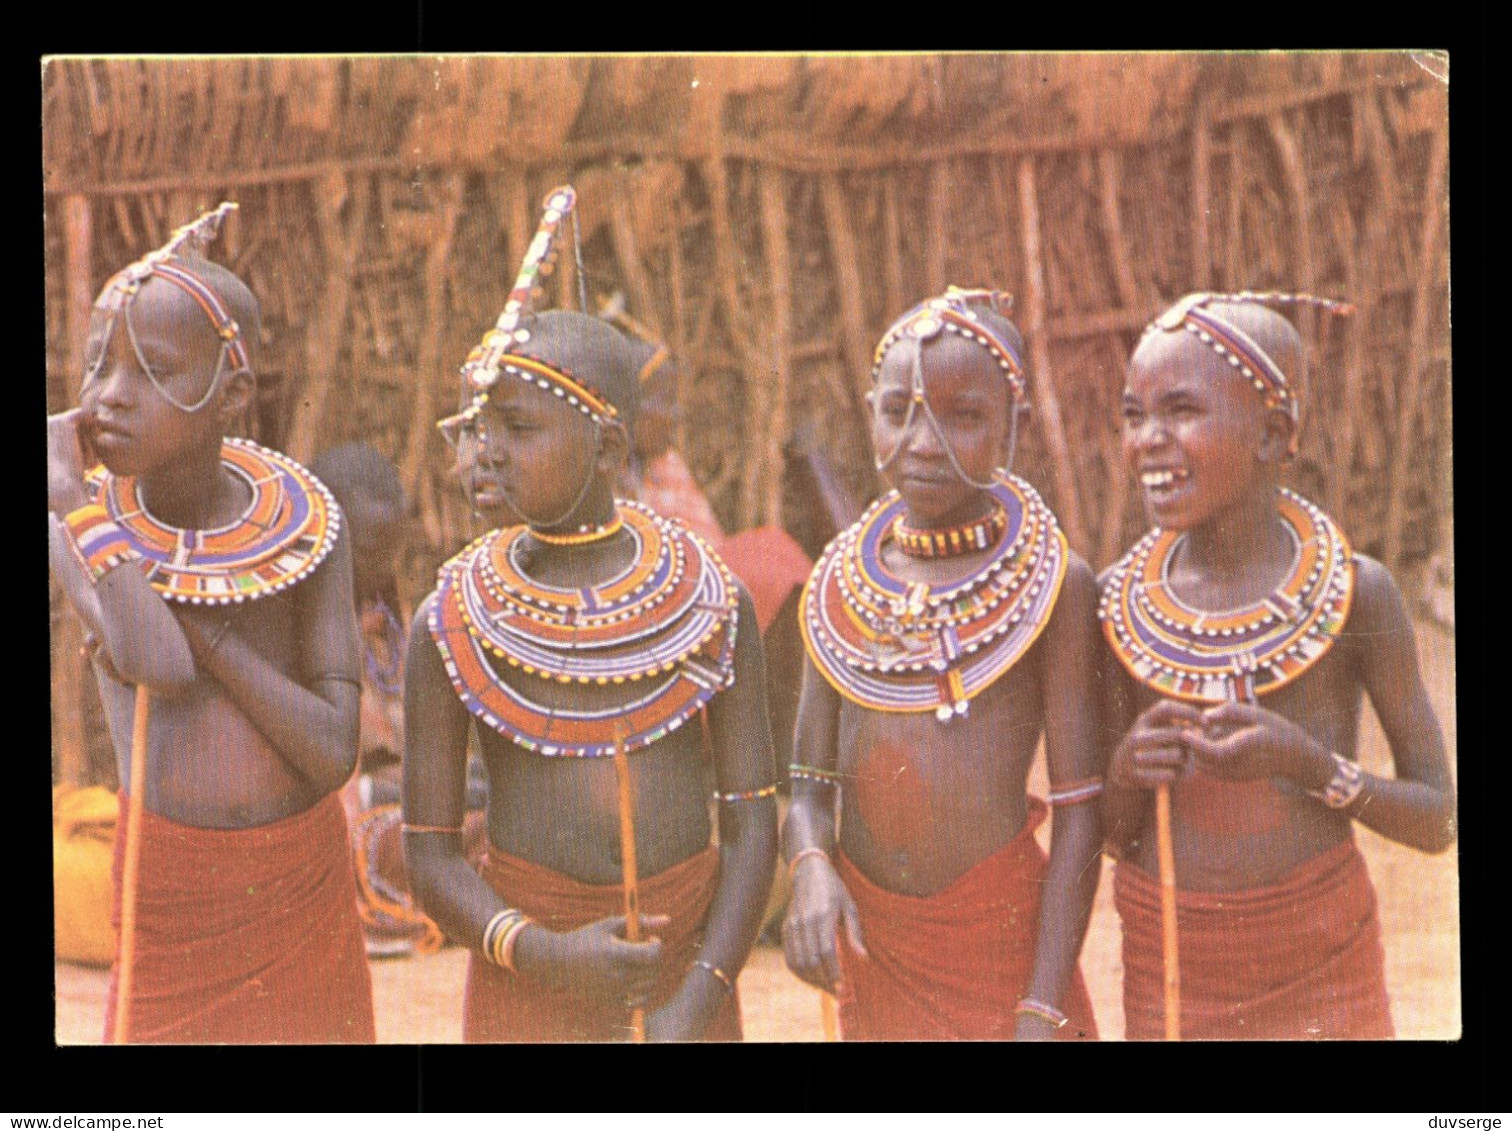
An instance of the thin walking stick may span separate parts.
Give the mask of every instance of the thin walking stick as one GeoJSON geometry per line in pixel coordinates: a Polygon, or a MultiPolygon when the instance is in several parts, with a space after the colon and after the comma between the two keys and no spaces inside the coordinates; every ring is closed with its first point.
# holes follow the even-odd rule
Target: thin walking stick
{"type": "MultiPolygon", "coordinates": [[[[614,762],[618,781],[619,812],[626,929],[626,940],[633,942],[640,941],[637,868],[632,791],[629,765],[621,731],[617,723],[614,730],[615,746],[614,762]]],[[[634,1008],[631,1014],[631,1033],[633,1043],[645,1043],[644,1008],[634,1008]]]]}
{"type": "Polygon", "coordinates": [[[123,870],[121,928],[115,1017],[111,1040],[113,1044],[126,1044],[128,1039],[132,987],[135,959],[137,892],[141,845],[141,826],[146,779],[147,736],[150,711],[150,693],[146,685],[137,685],[133,718],[129,788],[123,870]]]}
{"type": "Polygon", "coordinates": [[[1156,795],[1156,821],[1163,935],[1165,1034],[1167,1040],[1180,1041],[1180,978],[1179,973],[1175,866],[1171,827],[1170,788],[1169,783],[1158,785],[1156,795]]]}
{"type": "Polygon", "coordinates": [[[835,997],[829,993],[821,991],[821,1012],[824,1040],[833,1043],[839,1041],[839,1033],[837,1003],[835,997]]]}

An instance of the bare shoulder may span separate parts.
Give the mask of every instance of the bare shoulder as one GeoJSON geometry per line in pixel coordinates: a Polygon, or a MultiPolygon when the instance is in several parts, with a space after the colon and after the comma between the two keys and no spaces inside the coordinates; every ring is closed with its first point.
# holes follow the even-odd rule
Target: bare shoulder
{"type": "Polygon", "coordinates": [[[1086,600],[1094,597],[1102,585],[1102,577],[1095,576],[1089,564],[1076,552],[1070,550],[1062,590],[1062,597],[1073,597],[1079,600],[1086,600]]]}
{"type": "Polygon", "coordinates": [[[1411,624],[1404,597],[1390,572],[1382,563],[1367,555],[1356,553],[1353,557],[1355,576],[1349,626],[1349,633],[1373,637],[1398,631],[1411,624]]]}

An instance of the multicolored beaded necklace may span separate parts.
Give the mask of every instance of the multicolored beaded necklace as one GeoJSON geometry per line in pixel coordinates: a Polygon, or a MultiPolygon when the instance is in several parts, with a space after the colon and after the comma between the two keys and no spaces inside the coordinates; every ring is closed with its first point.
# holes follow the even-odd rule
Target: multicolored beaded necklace
{"type": "Polygon", "coordinates": [[[188,604],[222,605],[253,600],[290,587],[312,572],[336,545],[340,514],[332,494],[312,473],[291,458],[246,439],[225,439],[221,452],[222,465],[250,488],[251,501],[238,520],[219,528],[204,531],[173,528],[147,513],[135,476],[114,476],[101,464],[86,475],[85,485],[90,501],[103,504],[110,519],[120,526],[131,549],[140,556],[149,581],[165,598],[188,604]]]}
{"type": "Polygon", "coordinates": [[[1029,483],[1005,474],[989,490],[1007,518],[988,562],[965,579],[940,588],[895,577],[881,562],[881,547],[892,538],[906,506],[896,491],[877,500],[855,525],[837,537],[824,552],[805,589],[802,603],[805,646],[817,668],[842,696],[870,709],[895,712],[934,712],[942,722],[967,713],[970,701],[1018,661],[1043,630],[1060,590],[1068,560],[1067,543],[1051,511],[1029,483]]]}
{"type": "Polygon", "coordinates": [[[524,748],[549,756],[604,757],[615,755],[617,723],[626,751],[642,748],[681,726],[718,692],[732,683],[738,595],[729,570],[699,537],[641,504],[622,500],[616,506],[635,550],[631,566],[601,585],[576,589],[553,588],[531,580],[520,568],[517,555],[528,532],[519,526],[484,534],[441,568],[428,624],[456,691],[471,713],[524,748]],[[627,703],[590,711],[540,705],[521,686],[530,680],[504,680],[489,658],[498,658],[520,674],[558,682],[603,685],[645,682],[646,692],[627,703]]]}
{"type": "Polygon", "coordinates": [[[911,557],[928,558],[952,557],[987,549],[996,543],[1008,524],[1006,508],[995,506],[992,512],[984,518],[950,528],[937,530],[916,530],[906,525],[905,516],[900,513],[894,521],[891,533],[900,550],[911,557]]]}
{"type": "Polygon", "coordinates": [[[1280,489],[1277,509],[1296,545],[1294,561],[1285,580],[1270,596],[1243,608],[1215,612],[1195,609],[1183,604],[1172,590],[1168,571],[1184,535],[1156,528],[1145,535],[1113,569],[1104,587],[1099,609],[1105,636],[1121,663],[1135,678],[1162,694],[1195,702],[1251,701],[1299,677],[1329,650],[1343,629],[1353,597],[1354,571],[1351,547],[1333,520],[1318,507],[1290,491],[1280,489]]]}

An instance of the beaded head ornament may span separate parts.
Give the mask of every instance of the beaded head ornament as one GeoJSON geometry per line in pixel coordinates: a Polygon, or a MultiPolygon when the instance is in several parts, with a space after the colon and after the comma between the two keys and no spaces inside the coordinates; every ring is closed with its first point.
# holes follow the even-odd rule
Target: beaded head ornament
{"type": "MultiPolygon", "coordinates": [[[[503,310],[495,324],[471,352],[461,368],[464,396],[471,397],[461,412],[440,420],[437,426],[454,446],[469,432],[482,446],[487,444],[482,414],[491,390],[503,375],[522,380],[562,399],[589,418],[594,426],[596,443],[604,423],[620,419],[617,407],[585,378],[528,353],[525,347],[533,338],[534,304],[541,292],[537,280],[552,273],[556,255],[554,246],[558,228],[574,209],[577,194],[570,184],[549,191],[543,202],[543,216],[503,310]]],[[[579,508],[594,480],[590,473],[573,504],[561,515],[549,520],[528,519],[531,527],[557,525],[579,508]]],[[[579,282],[584,287],[580,248],[577,253],[579,282]]],[[[510,499],[516,513],[526,514],[510,499]]],[[[579,296],[586,302],[586,289],[579,296]]]]}
{"type": "MultiPolygon", "coordinates": [[[[1291,388],[1285,373],[1252,336],[1211,308],[1214,304],[1309,305],[1333,315],[1348,315],[1354,312],[1352,304],[1302,293],[1260,292],[1243,291],[1236,293],[1198,293],[1185,296],[1148,325],[1144,332],[1145,338],[1158,331],[1173,332],[1185,330],[1216,352],[1260,393],[1267,407],[1285,412],[1296,425],[1300,417],[1296,392],[1291,388]]],[[[1295,456],[1299,437],[1294,426],[1287,455],[1295,456]]]]}
{"type": "Polygon", "coordinates": [[[225,216],[239,207],[233,202],[224,202],[191,223],[178,228],[165,244],[114,275],[106,284],[95,306],[106,314],[105,331],[92,340],[97,343],[85,363],[84,382],[85,386],[100,372],[117,325],[123,323],[136,359],[158,392],[175,407],[190,414],[207,406],[229,364],[231,373],[250,371],[250,359],[242,332],[219,293],[185,261],[187,257],[201,254],[210,241],[214,239],[225,216]],[[201,308],[222,344],[212,379],[203,396],[192,405],[181,402],[170,393],[141,350],[131,318],[131,308],[144,283],[153,278],[161,279],[185,292],[201,308]]]}
{"type": "Polygon", "coordinates": [[[1006,292],[989,289],[965,289],[949,285],[943,295],[923,301],[894,322],[881,339],[875,351],[872,380],[876,384],[885,357],[899,342],[912,349],[911,399],[895,448],[885,455],[878,451],[875,466],[880,473],[892,464],[901,452],[917,412],[921,409],[957,476],[969,485],[984,490],[992,487],[997,477],[984,483],[974,480],[964,472],[924,393],[922,360],[923,344],[943,333],[955,333],[985,349],[993,358],[1007,380],[1012,398],[1007,456],[1002,473],[1012,466],[1018,423],[1017,402],[1026,395],[1026,383],[1019,349],[1001,329],[1012,307],[1013,297],[1006,292]],[[997,318],[983,318],[983,304],[997,318]]]}

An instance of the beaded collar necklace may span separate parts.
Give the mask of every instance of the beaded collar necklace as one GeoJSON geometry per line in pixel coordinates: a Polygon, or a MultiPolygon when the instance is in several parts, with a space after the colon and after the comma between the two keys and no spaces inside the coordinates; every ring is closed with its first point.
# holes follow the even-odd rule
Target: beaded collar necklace
{"type": "Polygon", "coordinates": [[[893,712],[934,712],[943,723],[968,712],[970,701],[1016,663],[1043,630],[1059,593],[1067,565],[1068,545],[1052,513],[1029,483],[1005,474],[989,490],[1007,518],[988,562],[959,582],[938,587],[897,578],[882,565],[881,548],[893,535],[905,505],[896,491],[876,501],[857,523],[837,537],[824,552],[805,588],[802,600],[805,647],[816,667],[842,696],[868,708],[893,712]]]}
{"type": "Polygon", "coordinates": [[[641,504],[622,500],[616,504],[635,551],[631,566],[600,585],[575,589],[554,588],[530,579],[518,565],[518,551],[527,535],[524,526],[495,530],[472,543],[442,567],[428,623],[456,691],[471,713],[524,748],[549,756],[603,757],[615,754],[617,724],[627,751],[642,748],[681,726],[719,691],[732,683],[738,595],[728,569],[699,537],[641,504]],[[568,684],[638,684],[641,693],[625,704],[592,711],[536,703],[529,693],[534,678],[568,684]],[[503,679],[491,659],[502,660],[512,671],[503,679]]]}
{"type": "Polygon", "coordinates": [[[890,533],[900,550],[911,557],[926,558],[953,557],[986,549],[995,544],[1007,525],[1007,510],[1000,505],[996,505],[987,517],[949,528],[936,530],[916,530],[906,525],[905,516],[901,514],[894,520],[890,533]]]}
{"type": "Polygon", "coordinates": [[[222,465],[250,488],[251,502],[235,522],[210,530],[177,529],[160,522],[146,511],[135,476],[114,476],[101,464],[86,475],[86,488],[90,501],[104,504],[108,517],[121,528],[128,544],[141,558],[150,583],[166,598],[183,603],[221,605],[254,600],[294,585],[317,567],[336,543],[340,516],[333,495],[314,475],[291,458],[246,439],[225,439],[221,453],[222,465]]]}
{"type": "Polygon", "coordinates": [[[1354,571],[1351,547],[1336,524],[1320,508],[1290,491],[1280,489],[1277,508],[1297,547],[1289,574],[1270,596],[1237,610],[1205,611],[1188,607],[1175,596],[1169,581],[1169,569],[1183,535],[1157,528],[1147,533],[1115,567],[1104,586],[1099,609],[1105,636],[1121,663],[1136,679],[1164,695],[1205,704],[1235,699],[1249,702],[1296,679],[1328,651],[1343,629],[1353,597],[1354,571]]]}

